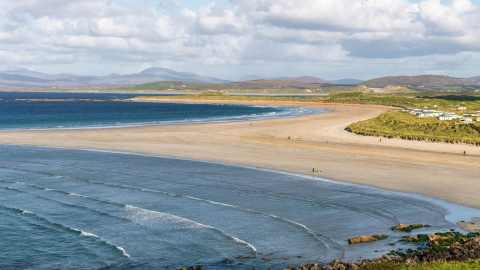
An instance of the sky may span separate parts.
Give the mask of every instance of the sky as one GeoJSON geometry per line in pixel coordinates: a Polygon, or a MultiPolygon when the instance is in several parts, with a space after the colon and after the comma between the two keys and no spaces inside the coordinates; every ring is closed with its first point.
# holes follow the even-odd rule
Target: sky
{"type": "Polygon", "coordinates": [[[351,78],[364,79],[389,75],[438,74],[465,77],[480,75],[480,0],[216,0],[0,0],[0,69],[25,68],[52,73],[70,73],[88,75],[103,75],[113,73],[133,73],[149,67],[163,67],[233,80],[263,77],[268,78],[309,75],[329,79],[351,78]]]}

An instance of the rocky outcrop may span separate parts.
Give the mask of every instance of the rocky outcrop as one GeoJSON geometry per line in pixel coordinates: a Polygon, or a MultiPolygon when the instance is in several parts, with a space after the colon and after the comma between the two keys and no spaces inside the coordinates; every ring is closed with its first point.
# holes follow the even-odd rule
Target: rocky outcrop
{"type": "Polygon", "coordinates": [[[458,226],[464,230],[471,232],[480,232],[480,218],[475,218],[470,221],[461,221],[457,223],[458,226]]]}
{"type": "Polygon", "coordinates": [[[191,266],[189,267],[182,267],[176,269],[178,270],[201,270],[204,268],[201,266],[191,266]]]}
{"type": "Polygon", "coordinates": [[[373,242],[386,239],[389,237],[386,235],[365,235],[363,236],[359,236],[348,239],[348,243],[351,245],[365,243],[373,242]]]}
{"type": "Polygon", "coordinates": [[[430,225],[418,224],[399,224],[395,226],[394,226],[391,228],[393,231],[406,232],[408,233],[418,229],[426,228],[430,227],[430,225]]]}
{"type": "Polygon", "coordinates": [[[455,232],[449,232],[445,233],[440,233],[429,235],[409,236],[427,247],[414,250],[410,250],[406,252],[397,251],[373,260],[364,260],[357,262],[347,262],[335,261],[327,265],[311,264],[306,264],[296,268],[286,268],[289,270],[346,270],[369,269],[375,266],[380,266],[397,263],[410,264],[427,263],[441,261],[464,261],[480,259],[480,234],[471,233],[466,235],[455,232]]]}
{"type": "MultiPolygon", "coordinates": [[[[379,258],[370,260],[363,260],[356,262],[344,262],[336,260],[327,265],[317,264],[307,264],[296,267],[289,267],[285,270],[353,270],[376,269],[383,269],[392,264],[404,264],[411,265],[421,263],[425,263],[451,261],[463,261],[476,260],[480,259],[480,233],[475,233],[463,234],[451,231],[452,232],[438,233],[429,235],[407,236],[415,240],[410,242],[420,243],[421,248],[414,250],[409,250],[405,252],[399,251],[392,252],[379,258]]],[[[202,270],[202,266],[194,266],[196,267],[178,268],[178,270],[202,270]]],[[[373,238],[367,237],[359,237],[360,240],[374,239],[381,240],[382,236],[377,235],[373,238]]]]}

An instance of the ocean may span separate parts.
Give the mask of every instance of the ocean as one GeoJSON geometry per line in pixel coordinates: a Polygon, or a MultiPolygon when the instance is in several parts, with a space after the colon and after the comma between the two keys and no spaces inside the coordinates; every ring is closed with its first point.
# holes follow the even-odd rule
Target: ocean
{"type": "MultiPolygon", "coordinates": [[[[396,193],[367,187],[335,183],[315,176],[303,176],[265,170],[196,161],[121,153],[0,145],[0,270],[29,269],[89,269],[174,269],[180,266],[203,265],[207,269],[276,269],[308,262],[327,262],[337,258],[349,260],[379,256],[394,248],[409,248],[397,241],[404,235],[390,231],[390,227],[399,223],[421,223],[433,226],[420,232],[456,229],[453,220],[447,218],[453,210],[463,214],[463,207],[431,200],[415,195],[396,193]],[[383,241],[353,246],[347,244],[347,238],[367,234],[388,234],[389,238],[383,241]]],[[[134,103],[122,101],[127,95],[56,94],[23,94],[2,94],[0,105],[0,129],[109,126],[182,121],[205,121],[233,119],[254,119],[268,115],[292,115],[287,108],[277,108],[238,106],[134,103]]]]}
{"type": "Polygon", "coordinates": [[[252,119],[269,117],[290,116],[310,113],[310,110],[295,108],[254,106],[232,105],[190,104],[132,102],[127,100],[136,95],[124,94],[59,93],[0,93],[0,129],[38,129],[51,128],[110,127],[152,124],[205,121],[226,121],[252,119]]]}

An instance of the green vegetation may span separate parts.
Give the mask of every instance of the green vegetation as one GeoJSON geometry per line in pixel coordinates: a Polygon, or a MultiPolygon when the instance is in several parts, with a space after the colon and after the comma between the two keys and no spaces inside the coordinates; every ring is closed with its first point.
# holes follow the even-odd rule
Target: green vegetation
{"type": "Polygon", "coordinates": [[[447,111],[458,111],[458,107],[465,107],[467,111],[480,111],[480,96],[444,95],[420,96],[410,93],[396,94],[377,94],[357,92],[351,92],[349,93],[340,93],[331,95],[325,100],[329,102],[361,104],[371,104],[391,106],[405,108],[426,108],[447,111]]]}
{"type": "Polygon", "coordinates": [[[464,234],[453,231],[436,233],[431,235],[422,234],[415,236],[409,236],[405,237],[413,240],[409,242],[420,244],[426,248],[415,250],[410,250],[403,254],[406,258],[417,258],[422,257],[429,261],[435,262],[418,262],[413,265],[406,265],[405,262],[381,261],[375,261],[369,264],[363,265],[358,269],[363,270],[447,270],[480,269],[480,261],[476,260],[468,260],[468,258],[478,258],[477,255],[462,257],[466,254],[478,254],[478,242],[479,233],[472,233],[464,234]],[[451,261],[446,262],[447,258],[451,261]]]}
{"type": "Polygon", "coordinates": [[[142,84],[130,87],[125,89],[132,90],[188,90],[205,90],[209,89],[216,90],[220,90],[223,88],[221,84],[213,84],[191,83],[186,83],[179,81],[161,81],[159,82],[155,82],[142,84]]]}
{"type": "Polygon", "coordinates": [[[120,90],[133,91],[162,91],[175,92],[181,94],[197,94],[208,91],[233,95],[245,94],[260,95],[325,95],[329,93],[336,93],[356,91],[360,91],[363,87],[343,85],[324,85],[316,83],[306,83],[284,80],[260,80],[258,81],[251,81],[232,83],[219,84],[207,83],[187,83],[179,81],[162,81],[137,85],[124,88],[120,90]]]}
{"type": "MultiPolygon", "coordinates": [[[[175,99],[196,100],[221,101],[296,101],[300,102],[303,101],[320,102],[324,101],[324,97],[314,96],[298,96],[300,95],[292,96],[286,96],[264,95],[233,95],[225,94],[218,92],[201,92],[203,93],[188,95],[183,95],[175,96],[175,99]]],[[[144,100],[153,99],[170,98],[172,97],[158,96],[140,96],[137,98],[146,99],[144,100]]]]}
{"type": "Polygon", "coordinates": [[[365,266],[360,268],[359,270],[476,270],[480,269],[480,261],[469,261],[467,262],[445,262],[431,263],[427,263],[412,265],[398,264],[389,262],[373,264],[369,266],[365,266]]]}
{"type": "Polygon", "coordinates": [[[408,224],[410,225],[404,224],[399,224],[395,226],[394,225],[391,229],[394,231],[405,232],[411,232],[414,230],[420,229],[422,228],[426,228],[430,227],[430,225],[418,224],[408,224]]]}
{"type": "Polygon", "coordinates": [[[472,144],[480,146],[480,125],[478,122],[474,124],[467,124],[457,121],[442,121],[432,118],[418,118],[407,113],[395,111],[391,111],[383,114],[373,119],[359,122],[350,125],[345,129],[356,134],[368,136],[378,136],[390,138],[399,138],[409,140],[420,140],[453,143],[461,143],[472,144]]]}

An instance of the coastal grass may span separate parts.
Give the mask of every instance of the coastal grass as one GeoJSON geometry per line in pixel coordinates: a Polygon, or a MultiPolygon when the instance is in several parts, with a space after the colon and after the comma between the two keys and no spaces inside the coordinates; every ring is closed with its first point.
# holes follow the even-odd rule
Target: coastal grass
{"type": "Polygon", "coordinates": [[[480,270],[480,261],[468,261],[466,262],[448,262],[426,263],[418,264],[414,265],[398,264],[389,262],[374,264],[362,267],[358,270],[480,270]]]}
{"type": "Polygon", "coordinates": [[[471,144],[480,146],[480,123],[476,123],[466,124],[459,121],[441,121],[435,118],[418,118],[405,112],[391,111],[382,114],[375,118],[355,123],[348,126],[346,130],[359,135],[393,138],[399,138],[409,140],[431,141],[436,142],[459,143],[471,144]]]}
{"type": "MultiPolygon", "coordinates": [[[[233,95],[220,92],[203,92],[195,94],[191,94],[175,96],[176,99],[223,101],[283,101],[332,103],[355,104],[363,104],[382,105],[403,108],[427,108],[460,113],[463,112],[473,112],[480,111],[480,96],[470,95],[443,95],[439,94],[426,96],[426,95],[420,96],[414,93],[397,93],[381,94],[361,92],[344,92],[340,91],[322,95],[297,95],[293,94],[289,96],[273,95],[269,92],[264,93],[257,90],[258,95],[233,95]],[[464,110],[459,111],[463,106],[464,110]]],[[[137,98],[148,100],[149,99],[165,99],[169,97],[155,96],[142,96],[137,98]]]]}
{"type": "Polygon", "coordinates": [[[480,111],[480,96],[470,95],[441,95],[439,94],[427,96],[426,95],[420,96],[416,94],[409,93],[397,94],[377,94],[358,92],[352,92],[348,93],[340,93],[329,95],[326,101],[336,103],[368,104],[381,105],[404,108],[426,108],[454,112],[458,112],[460,107],[465,107],[462,111],[471,112],[480,111]]]}

